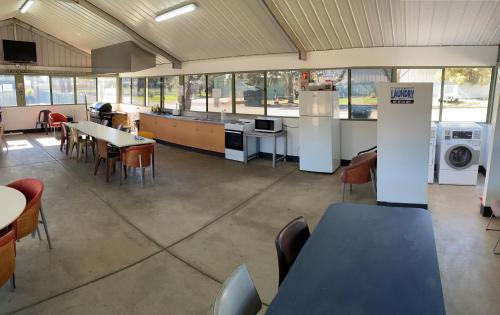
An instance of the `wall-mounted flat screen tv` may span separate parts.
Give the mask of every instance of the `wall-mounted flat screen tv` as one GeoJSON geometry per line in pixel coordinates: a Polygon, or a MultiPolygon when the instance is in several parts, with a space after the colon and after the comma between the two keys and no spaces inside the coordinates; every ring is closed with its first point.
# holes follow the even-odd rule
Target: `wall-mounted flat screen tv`
{"type": "Polygon", "coordinates": [[[34,63],[37,61],[36,48],[36,43],[34,42],[17,41],[9,40],[3,40],[3,44],[4,60],[7,61],[19,63],[34,63]]]}

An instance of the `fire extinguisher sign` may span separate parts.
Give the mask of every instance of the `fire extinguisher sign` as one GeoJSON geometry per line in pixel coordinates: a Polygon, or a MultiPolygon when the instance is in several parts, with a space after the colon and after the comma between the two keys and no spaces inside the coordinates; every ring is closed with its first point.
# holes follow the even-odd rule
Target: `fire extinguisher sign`
{"type": "Polygon", "coordinates": [[[390,103],[393,104],[414,104],[414,96],[415,88],[413,87],[392,87],[391,90],[391,96],[390,103]]]}

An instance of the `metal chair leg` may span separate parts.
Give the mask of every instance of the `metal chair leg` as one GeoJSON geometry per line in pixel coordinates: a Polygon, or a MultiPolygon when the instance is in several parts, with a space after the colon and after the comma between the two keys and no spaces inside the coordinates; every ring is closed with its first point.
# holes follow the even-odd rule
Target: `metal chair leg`
{"type": "Polygon", "coordinates": [[[493,253],[496,255],[500,255],[500,252],[497,252],[496,249],[500,241],[500,237],[497,241],[497,242],[493,250],[493,253]]]}
{"type": "Polygon", "coordinates": [[[16,285],[15,284],[15,275],[13,272],[11,279],[10,277],[10,282],[12,290],[15,290],[16,285]]]}
{"type": "Polygon", "coordinates": [[[39,209],[41,217],[42,217],[43,224],[47,239],[49,247],[49,249],[52,249],[52,247],[48,230],[46,218],[44,212],[42,205],[40,205],[40,209],[39,209]]]}
{"type": "Polygon", "coordinates": [[[41,241],[41,236],[38,225],[37,224],[36,231],[36,232],[40,241],[41,241]]]}
{"type": "Polygon", "coordinates": [[[140,174],[141,184],[141,188],[145,187],[144,186],[144,179],[143,172],[144,170],[142,166],[142,157],[140,153],[139,156],[139,162],[140,174]]]}
{"type": "Polygon", "coordinates": [[[486,227],[486,231],[491,230],[496,231],[500,231],[500,229],[490,229],[489,226],[493,219],[493,215],[494,217],[493,213],[492,213],[488,221],[488,223],[486,227]]]}
{"type": "Polygon", "coordinates": [[[342,186],[342,202],[346,201],[345,200],[345,183],[343,183],[342,186]]]}
{"type": "Polygon", "coordinates": [[[151,180],[151,184],[154,184],[154,175],[153,158],[153,154],[150,154],[150,166],[151,180]]]}
{"type": "Polygon", "coordinates": [[[372,188],[374,192],[375,196],[377,196],[377,191],[375,181],[374,175],[372,169],[370,169],[370,176],[371,180],[372,188]]]}

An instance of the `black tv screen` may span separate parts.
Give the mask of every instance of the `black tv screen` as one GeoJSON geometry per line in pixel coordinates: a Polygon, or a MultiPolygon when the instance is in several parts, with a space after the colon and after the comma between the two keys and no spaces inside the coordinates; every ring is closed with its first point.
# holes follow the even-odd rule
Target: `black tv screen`
{"type": "Polygon", "coordinates": [[[3,40],[3,44],[4,60],[7,61],[23,63],[33,63],[37,61],[36,50],[36,43],[34,42],[17,41],[9,40],[3,40]]]}

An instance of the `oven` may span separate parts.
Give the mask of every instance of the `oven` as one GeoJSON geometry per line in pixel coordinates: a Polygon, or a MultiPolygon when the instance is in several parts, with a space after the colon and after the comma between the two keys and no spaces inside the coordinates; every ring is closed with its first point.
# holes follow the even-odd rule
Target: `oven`
{"type": "Polygon", "coordinates": [[[229,130],[225,129],[225,148],[230,150],[243,151],[244,149],[244,138],[243,131],[229,130]]]}

